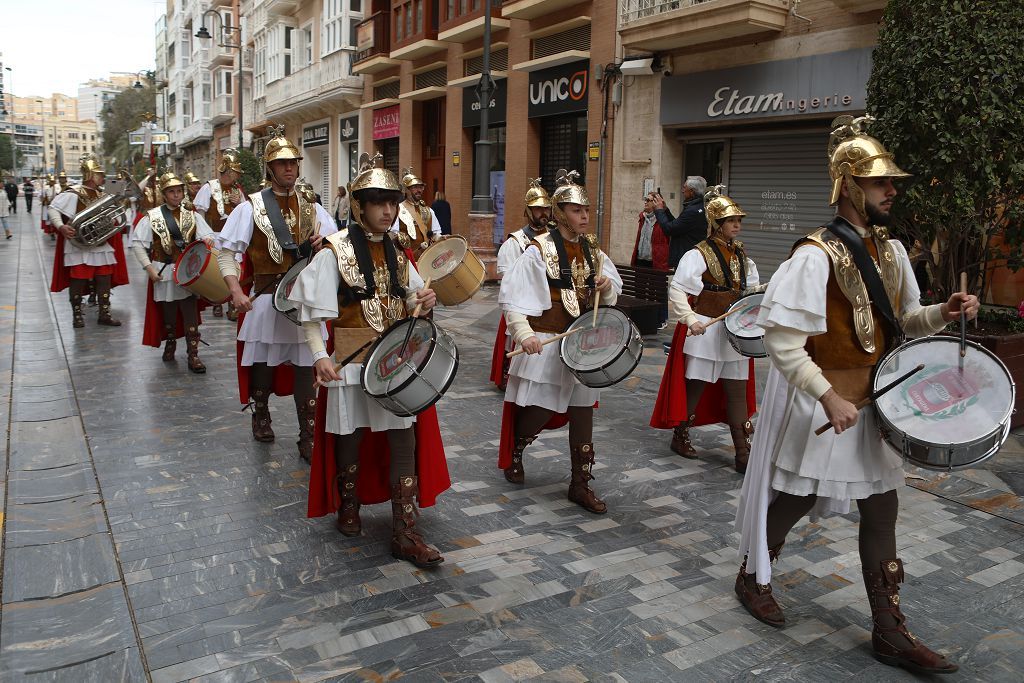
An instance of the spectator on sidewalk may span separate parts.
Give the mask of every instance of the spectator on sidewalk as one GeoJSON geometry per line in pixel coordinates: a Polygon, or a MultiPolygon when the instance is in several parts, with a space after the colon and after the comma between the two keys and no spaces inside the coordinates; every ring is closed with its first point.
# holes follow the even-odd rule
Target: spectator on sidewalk
{"type": "MultiPolygon", "coordinates": [[[[644,197],[644,206],[638,217],[638,229],[631,264],[634,268],[638,266],[668,271],[669,251],[670,246],[669,239],[658,225],[654,210],[655,199],[652,192],[644,197]]],[[[659,330],[667,326],[667,300],[661,307],[659,314],[659,330]]]]}
{"type": "Polygon", "coordinates": [[[440,225],[441,235],[452,235],[451,214],[451,209],[450,205],[447,201],[443,192],[437,191],[435,194],[434,200],[430,207],[434,212],[440,225]]]}
{"type": "Polygon", "coordinates": [[[654,194],[655,204],[654,208],[658,223],[666,235],[670,238],[669,267],[674,270],[683,254],[691,249],[707,237],[707,224],[704,213],[704,195],[707,183],[702,176],[689,176],[685,181],[682,190],[683,202],[679,216],[675,218],[667,207],[663,196],[659,193],[654,194]]]}
{"type": "Polygon", "coordinates": [[[332,206],[332,215],[339,230],[346,226],[348,222],[350,209],[350,201],[345,186],[338,186],[337,193],[332,206]]]}
{"type": "MultiPolygon", "coordinates": [[[[0,223],[2,223],[6,239],[11,239],[13,235],[10,229],[10,225],[8,219],[10,212],[9,203],[0,201],[0,223]]],[[[11,224],[13,224],[12,220],[11,224]]]]}
{"type": "Polygon", "coordinates": [[[14,180],[12,177],[8,177],[4,185],[4,189],[8,199],[9,207],[11,213],[16,214],[17,208],[16,201],[18,194],[18,187],[14,180]]]}
{"type": "Polygon", "coordinates": [[[35,187],[30,178],[26,177],[24,180],[23,189],[24,199],[25,197],[26,211],[31,214],[34,194],[35,192],[35,187]]]}

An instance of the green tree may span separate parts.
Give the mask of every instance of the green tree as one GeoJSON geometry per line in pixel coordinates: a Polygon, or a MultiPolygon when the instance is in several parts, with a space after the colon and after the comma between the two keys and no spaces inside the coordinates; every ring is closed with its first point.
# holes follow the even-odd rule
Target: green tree
{"type": "Polygon", "coordinates": [[[127,165],[128,160],[134,162],[140,158],[142,153],[142,146],[129,146],[128,133],[139,128],[143,121],[144,114],[155,112],[156,92],[151,78],[147,78],[143,88],[128,88],[122,91],[104,107],[101,113],[104,129],[102,136],[102,150],[105,157],[116,159],[120,165],[127,165]]]}
{"type": "Polygon", "coordinates": [[[1024,101],[1020,87],[1024,80],[1024,10],[1018,0],[890,0],[885,12],[868,89],[868,110],[879,119],[871,130],[894,154],[899,165],[915,175],[904,184],[894,212],[897,233],[924,246],[934,291],[940,300],[958,289],[958,273],[967,271],[970,291],[984,291],[986,266],[1006,265],[1015,270],[1021,266],[1024,169],[1024,101]],[[1010,247],[1004,251],[992,247],[992,238],[998,236],[1010,247]]]}
{"type": "Polygon", "coordinates": [[[14,142],[14,138],[12,134],[0,134],[0,171],[13,173],[16,169],[20,168],[24,155],[14,142]]]}
{"type": "Polygon", "coordinates": [[[264,179],[262,165],[253,153],[247,149],[242,149],[240,152],[240,161],[243,171],[240,181],[247,194],[251,194],[260,190],[264,179]]]}

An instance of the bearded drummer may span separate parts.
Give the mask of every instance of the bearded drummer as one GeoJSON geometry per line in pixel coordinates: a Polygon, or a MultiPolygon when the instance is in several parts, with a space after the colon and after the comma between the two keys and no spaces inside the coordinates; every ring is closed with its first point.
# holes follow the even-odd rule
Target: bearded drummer
{"type": "Polygon", "coordinates": [[[74,217],[107,195],[102,191],[107,177],[99,159],[91,153],[81,155],[80,170],[83,181],[81,185],[71,186],[57,194],[47,209],[50,223],[58,232],[51,283],[51,293],[69,289],[74,329],[85,327],[82,305],[83,296],[90,286],[99,298],[97,324],[103,326],[120,326],[121,322],[112,316],[110,298],[112,287],[128,283],[127,270],[118,268],[115,247],[110,243],[113,239],[122,240],[119,231],[108,241],[85,247],[73,241],[77,231],[72,224],[74,217]]]}
{"type": "Polygon", "coordinates": [[[614,305],[623,287],[616,268],[589,233],[589,199],[585,188],[577,184],[578,172],[560,170],[556,178],[556,188],[551,198],[556,227],[543,234],[538,234],[502,279],[499,297],[511,338],[525,353],[512,359],[505,397],[498,464],[509,482],[522,485],[525,481],[523,453],[543,429],[560,427],[568,422],[572,473],[567,498],[592,513],[604,514],[608,507],[589,486],[595,457],[592,434],[594,409],[601,391],[581,384],[561,360],[556,344],[542,345],[544,340],[564,331],[574,320],[593,306],[596,291],[602,305],[614,305]]]}
{"type": "Polygon", "coordinates": [[[315,364],[316,379],[322,388],[309,490],[309,517],[319,517],[336,511],[336,529],[347,537],[361,534],[360,506],[392,500],[391,555],[421,568],[435,567],[444,560],[437,550],[425,543],[416,526],[417,498],[421,507],[432,506],[437,495],[451,485],[434,407],[414,417],[399,417],[384,409],[364,392],[359,379],[363,366],[357,359],[338,369],[327,351],[320,333],[321,322],[334,320],[334,354],[340,361],[419,307],[424,316],[435,305],[435,294],[425,284],[389,231],[403,193],[392,172],[376,166],[383,158],[363,155],[360,172],[349,185],[351,220],[347,228],[325,238],[326,246],[297,277],[288,299],[296,304],[315,364]]]}
{"type": "MultiPolygon", "coordinates": [[[[541,178],[529,180],[529,187],[526,193],[524,215],[528,222],[520,229],[510,233],[498,251],[496,267],[499,275],[503,275],[523,253],[530,242],[538,236],[547,232],[551,214],[551,200],[547,192],[541,185],[541,178]]],[[[506,389],[510,359],[505,355],[515,347],[507,331],[507,325],[503,314],[500,318],[493,350],[490,379],[502,391],[506,389]]]]}
{"type": "Polygon", "coordinates": [[[860,512],[859,553],[873,622],[872,647],[877,660],[923,673],[952,673],[958,666],[922,644],[907,629],[899,593],[905,570],[896,552],[897,491],[906,481],[901,456],[884,444],[872,409],[859,412],[855,404],[871,392],[873,370],[885,353],[907,336],[925,336],[939,331],[963,312],[973,320],[980,304],[974,295],[954,294],[944,303],[922,308],[918,286],[904,246],[887,235],[896,191],[893,179],[907,177],[881,142],[865,133],[872,118],[837,117],[829,141],[830,203],[838,208],[834,220],[797,242],[789,259],[775,273],[763,297],[758,323],[765,331],[764,344],[772,361],[737,517],[745,557],[734,587],[742,604],[756,618],[775,627],[785,624],[783,611],[772,595],[771,563],[779,557],[788,532],[806,514],[846,513],[854,500],[860,512]],[[813,431],[823,422],[830,422],[834,429],[818,437],[813,431]]]}
{"type": "Polygon", "coordinates": [[[754,361],[736,352],[728,342],[724,323],[709,324],[724,313],[746,290],[759,284],[755,263],[747,257],[742,243],[737,239],[745,213],[725,192],[724,186],[718,186],[705,193],[705,210],[710,236],[684,255],[677,266],[669,290],[670,319],[677,323],[670,354],[668,358],[650,425],[660,429],[674,429],[671,450],[690,460],[699,456],[690,439],[689,429],[694,426],[724,422],[729,425],[735,451],[734,468],[739,473],[745,473],[753,430],[750,418],[755,409],[754,361]]]}
{"type": "Polygon", "coordinates": [[[270,394],[293,395],[299,423],[298,453],[308,463],[312,452],[313,430],[316,405],[313,384],[312,359],[302,329],[274,308],[272,304],[277,285],[290,268],[300,259],[308,259],[324,237],[337,231],[327,211],[295,191],[301,156],[296,146],[284,136],[284,125],[270,128],[271,138],[266,145],[263,158],[270,186],[239,205],[231,212],[222,231],[216,234],[220,270],[231,293],[232,302],[240,313],[238,321],[238,371],[240,400],[253,406],[252,435],[257,442],[273,442],[275,438],[269,411],[270,394]],[[238,257],[246,256],[246,277],[242,275],[238,257]],[[241,281],[251,279],[252,290],[243,289],[241,281]]]}
{"type": "Polygon", "coordinates": [[[172,172],[168,172],[159,177],[158,186],[164,200],[164,204],[147,212],[136,225],[132,237],[132,252],[149,277],[146,316],[142,344],[158,348],[162,339],[165,343],[162,358],[164,362],[173,361],[178,338],[186,337],[188,370],[197,374],[206,373],[206,368],[198,354],[201,336],[199,330],[198,299],[192,293],[175,283],[172,276],[175,263],[188,243],[200,240],[212,248],[214,241],[214,234],[201,215],[184,207],[185,183],[172,172]]]}
{"type": "Polygon", "coordinates": [[[405,198],[399,206],[398,213],[390,230],[401,235],[401,244],[412,251],[414,261],[427,246],[441,237],[441,227],[435,213],[423,200],[423,195],[426,185],[414,172],[411,166],[403,172],[402,183],[405,189],[405,198]]]}
{"type": "MultiPolygon", "coordinates": [[[[197,189],[192,202],[196,210],[204,214],[205,220],[216,234],[222,231],[231,212],[238,206],[249,200],[239,184],[243,171],[238,150],[231,148],[224,150],[217,168],[219,176],[201,184],[194,175],[195,183],[190,182],[190,187],[194,184],[197,189]]],[[[236,320],[237,316],[232,303],[228,302],[228,320],[236,320]]],[[[213,305],[213,317],[221,317],[223,313],[222,305],[213,305]]]]}

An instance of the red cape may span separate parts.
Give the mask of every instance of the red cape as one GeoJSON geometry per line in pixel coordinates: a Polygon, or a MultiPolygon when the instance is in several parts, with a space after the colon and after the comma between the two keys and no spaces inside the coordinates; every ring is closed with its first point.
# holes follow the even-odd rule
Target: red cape
{"type": "MultiPolygon", "coordinates": [[[[70,279],[67,268],[64,264],[64,237],[58,230],[55,250],[50,290],[52,292],[60,292],[70,287],[70,279]]],[[[112,245],[114,250],[115,256],[114,274],[112,280],[112,287],[129,284],[128,274],[123,244],[120,233],[114,236],[112,245]]]]}
{"type": "MultiPolygon", "coordinates": [[[[159,348],[165,339],[163,308],[153,300],[153,286],[152,281],[147,281],[147,288],[146,311],[142,341],[143,345],[159,348]]],[[[181,338],[185,336],[185,326],[180,310],[177,315],[175,331],[175,338],[181,338]]],[[[197,324],[201,324],[200,306],[197,306],[197,324]]]]}
{"type": "MultiPolygon", "coordinates": [[[[310,473],[307,516],[311,518],[335,513],[340,503],[335,483],[336,465],[334,454],[334,435],[325,431],[327,389],[321,386],[318,395],[314,434],[314,444],[310,473]]],[[[418,503],[420,508],[433,506],[439,494],[450,488],[451,483],[435,407],[431,407],[417,416],[414,426],[416,445],[416,466],[419,483],[418,503]]],[[[360,446],[360,469],[357,491],[361,504],[381,503],[391,499],[389,476],[390,451],[386,433],[367,431],[360,446]]]]}
{"type": "Polygon", "coordinates": [[[505,347],[506,339],[506,331],[507,325],[503,314],[500,318],[492,353],[490,376],[490,381],[494,383],[497,387],[501,388],[505,381],[505,375],[507,374],[510,359],[505,356],[507,352],[505,347]]]}
{"type": "MultiPolygon", "coordinates": [[[[658,395],[650,422],[651,427],[661,429],[670,429],[688,420],[685,381],[685,356],[683,351],[688,326],[678,323],[673,337],[671,351],[667,359],[658,395]]],[[[722,423],[727,423],[726,406],[726,399],[723,386],[720,381],[705,387],[696,409],[696,418],[692,426],[722,423]]],[[[749,359],[749,369],[747,385],[747,418],[756,412],[756,403],[753,359],[749,359]]]]}
{"type": "Polygon", "coordinates": [[[41,228],[44,233],[47,234],[55,233],[56,231],[48,221],[46,218],[46,207],[44,207],[44,214],[41,220],[41,228]]]}
{"type": "MultiPolygon", "coordinates": [[[[291,364],[282,364],[273,367],[271,392],[278,396],[288,396],[293,394],[295,376],[291,364]]],[[[244,405],[248,404],[250,399],[249,387],[251,370],[251,366],[242,366],[242,359],[244,348],[244,342],[236,340],[236,362],[240,402],[244,405]]],[[[249,280],[250,284],[243,285],[243,290],[248,295],[251,291],[251,266],[249,261],[246,257],[243,261],[241,281],[249,280]]],[[[236,329],[239,333],[245,317],[245,311],[238,310],[238,316],[236,329]]]]}

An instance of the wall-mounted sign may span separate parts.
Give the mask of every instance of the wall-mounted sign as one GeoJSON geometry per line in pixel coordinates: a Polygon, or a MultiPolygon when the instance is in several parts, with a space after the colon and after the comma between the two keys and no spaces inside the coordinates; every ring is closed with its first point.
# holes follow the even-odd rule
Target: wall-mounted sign
{"type": "MultiPolygon", "coordinates": [[[[171,136],[169,132],[157,131],[153,131],[151,135],[151,144],[158,145],[166,145],[171,144],[171,136]]],[[[145,132],[134,131],[129,133],[129,141],[131,145],[145,145],[145,132]]]]}
{"type": "Polygon", "coordinates": [[[374,30],[377,22],[373,20],[368,20],[357,25],[356,30],[356,48],[357,52],[363,52],[374,47],[375,43],[375,37],[374,30]]]}
{"type": "MultiPolygon", "coordinates": [[[[491,93],[488,122],[489,125],[504,125],[506,121],[507,101],[507,80],[503,78],[495,81],[495,90],[491,93]]],[[[462,128],[480,127],[480,101],[474,84],[463,89],[463,101],[462,128]]]]}
{"type": "Polygon", "coordinates": [[[452,151],[452,167],[460,167],[461,163],[461,155],[459,151],[452,151]]]}
{"type": "Polygon", "coordinates": [[[588,159],[591,161],[596,161],[600,160],[600,142],[589,142],[588,145],[588,159]]]}
{"type": "Polygon", "coordinates": [[[373,140],[380,140],[398,137],[400,130],[400,105],[394,105],[389,107],[373,110],[373,140]]]}
{"type": "Polygon", "coordinates": [[[354,142],[358,141],[359,133],[359,114],[339,119],[339,135],[340,142],[345,143],[354,142]]]}
{"type": "Polygon", "coordinates": [[[872,68],[871,47],[664,78],[661,87],[661,126],[730,122],[740,120],[815,115],[834,116],[843,112],[860,111],[866,109],[866,85],[872,68]]]}
{"type": "Polygon", "coordinates": [[[304,148],[325,145],[329,143],[329,122],[323,122],[310,126],[304,127],[302,134],[302,145],[304,148]]]}
{"type": "Polygon", "coordinates": [[[589,61],[581,61],[532,72],[529,77],[529,94],[528,117],[532,118],[576,112],[587,111],[588,102],[589,61]]]}

